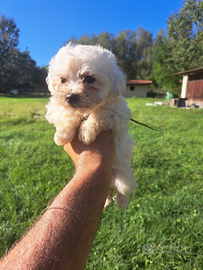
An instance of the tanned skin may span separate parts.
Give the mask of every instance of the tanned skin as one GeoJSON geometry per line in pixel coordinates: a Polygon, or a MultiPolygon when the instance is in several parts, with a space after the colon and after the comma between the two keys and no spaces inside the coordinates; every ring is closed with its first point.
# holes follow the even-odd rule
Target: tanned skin
{"type": "Polygon", "coordinates": [[[113,135],[111,131],[105,131],[98,136],[95,142],[88,146],[79,141],[77,137],[69,144],[64,147],[66,151],[71,157],[75,165],[76,171],[73,178],[58,195],[47,209],[42,217],[20,242],[12,249],[0,264],[0,270],[16,270],[14,269],[26,270],[30,269],[35,270],[80,270],[84,269],[98,226],[104,206],[105,201],[109,191],[109,187],[112,170],[112,164],[115,157],[115,143],[113,135]]]}

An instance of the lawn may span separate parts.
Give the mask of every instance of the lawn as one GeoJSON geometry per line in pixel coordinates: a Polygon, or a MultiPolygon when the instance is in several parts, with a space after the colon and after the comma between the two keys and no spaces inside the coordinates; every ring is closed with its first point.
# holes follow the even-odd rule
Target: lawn
{"type": "MultiPolygon", "coordinates": [[[[133,98],[128,100],[134,119],[156,128],[161,128],[163,132],[155,131],[130,122],[130,131],[135,141],[134,152],[132,163],[138,186],[136,190],[132,195],[129,207],[126,211],[121,211],[112,203],[103,213],[97,234],[85,270],[103,270],[166,269],[203,269],[203,167],[202,163],[203,151],[202,143],[203,125],[203,109],[181,109],[164,106],[151,107],[144,105],[155,100],[133,98]]],[[[10,248],[12,244],[24,234],[29,227],[41,214],[48,204],[71,178],[74,172],[73,164],[63,148],[56,146],[53,140],[54,127],[45,120],[45,106],[48,102],[48,98],[18,98],[0,97],[0,255],[10,248]]]]}

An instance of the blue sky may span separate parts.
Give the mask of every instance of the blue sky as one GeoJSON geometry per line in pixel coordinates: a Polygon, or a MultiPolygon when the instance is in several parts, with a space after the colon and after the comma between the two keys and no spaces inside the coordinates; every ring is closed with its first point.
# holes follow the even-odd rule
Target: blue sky
{"type": "Polygon", "coordinates": [[[174,10],[179,10],[182,6],[182,0],[93,0],[37,0],[0,0],[0,16],[4,15],[8,18],[13,18],[20,30],[19,47],[23,52],[28,46],[32,59],[36,61],[38,66],[43,66],[48,64],[51,58],[56,54],[58,50],[67,40],[73,36],[80,37],[84,34],[91,34],[93,33],[97,35],[103,31],[107,31],[116,35],[122,30],[131,29],[136,30],[141,26],[146,30],[152,32],[155,37],[160,28],[166,28],[167,24],[167,19],[174,10]]]}

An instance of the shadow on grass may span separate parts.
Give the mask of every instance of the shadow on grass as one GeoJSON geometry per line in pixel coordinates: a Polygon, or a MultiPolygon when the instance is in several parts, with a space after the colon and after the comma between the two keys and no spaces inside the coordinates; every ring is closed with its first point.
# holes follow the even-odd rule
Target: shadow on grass
{"type": "Polygon", "coordinates": [[[0,97],[13,98],[20,98],[18,99],[23,98],[45,98],[45,99],[50,97],[52,95],[46,94],[48,95],[42,94],[25,94],[27,95],[23,94],[16,95],[12,94],[6,94],[0,93],[0,97]]]}

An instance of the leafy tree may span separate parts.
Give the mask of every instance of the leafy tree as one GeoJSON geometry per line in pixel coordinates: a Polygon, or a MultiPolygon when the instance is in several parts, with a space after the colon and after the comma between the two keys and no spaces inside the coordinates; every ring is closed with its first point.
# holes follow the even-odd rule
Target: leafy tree
{"type": "Polygon", "coordinates": [[[4,15],[1,17],[0,26],[0,52],[1,58],[7,56],[10,49],[16,48],[18,46],[19,30],[16,25],[13,19],[7,20],[4,15]]]}
{"type": "Polygon", "coordinates": [[[75,37],[71,37],[66,43],[72,42],[74,44],[91,45],[96,45],[97,43],[97,39],[95,35],[94,34],[90,35],[86,34],[84,35],[79,39],[78,39],[75,37]]]}
{"type": "Polygon", "coordinates": [[[47,90],[46,78],[47,76],[47,68],[46,66],[41,68],[40,67],[36,67],[34,71],[33,81],[36,85],[39,92],[39,89],[44,89],[44,92],[46,96],[47,90]]]}
{"type": "Polygon", "coordinates": [[[14,65],[13,60],[16,56],[16,47],[18,46],[19,30],[16,25],[13,19],[9,20],[6,19],[5,16],[2,16],[0,22],[0,82],[5,82],[8,78],[7,79],[10,70],[12,70],[14,65]]]}
{"type": "Polygon", "coordinates": [[[148,79],[150,75],[152,68],[152,63],[154,52],[154,43],[153,36],[150,32],[145,30],[141,27],[137,29],[137,49],[138,53],[137,70],[137,79],[142,79],[140,80],[148,79]]]}
{"type": "Polygon", "coordinates": [[[182,3],[184,4],[180,11],[174,11],[168,19],[167,35],[165,36],[163,31],[160,31],[157,35],[155,46],[156,47],[155,52],[153,63],[152,75],[156,82],[158,86],[162,87],[173,88],[179,86],[179,77],[172,75],[176,72],[196,68],[203,66],[203,2],[195,0],[186,0],[182,3]]]}
{"type": "Polygon", "coordinates": [[[97,38],[97,44],[99,44],[103,47],[111,51],[113,51],[115,46],[115,37],[113,33],[103,32],[99,34],[97,38]]]}
{"type": "Polygon", "coordinates": [[[16,25],[13,19],[6,19],[5,16],[2,16],[0,22],[0,83],[3,84],[13,85],[17,86],[18,85],[22,85],[26,82],[33,83],[33,77],[36,66],[36,62],[30,57],[28,50],[21,52],[17,47],[19,43],[19,30],[16,25]]]}
{"type": "Polygon", "coordinates": [[[171,47],[171,61],[176,71],[185,70],[199,67],[203,65],[203,2],[195,0],[184,0],[184,5],[180,11],[175,12],[169,17],[167,22],[168,26],[167,37],[171,47]]]}
{"type": "Polygon", "coordinates": [[[6,71],[7,73],[5,77],[4,75],[5,80],[4,80],[7,84],[14,85],[22,85],[26,82],[32,82],[35,68],[36,68],[36,62],[32,60],[29,54],[29,51],[27,50],[24,52],[20,52],[20,50],[16,49],[13,52],[11,62],[7,63],[7,67],[6,71]]]}
{"type": "Polygon", "coordinates": [[[140,27],[137,31],[129,30],[121,31],[115,39],[115,45],[113,51],[118,59],[118,63],[122,68],[126,74],[128,79],[140,79],[142,80],[147,78],[151,72],[152,65],[153,45],[153,38],[151,32],[147,31],[140,27]]]}
{"type": "Polygon", "coordinates": [[[136,78],[137,72],[137,55],[138,57],[137,50],[137,36],[135,31],[131,30],[126,30],[124,31],[120,31],[117,37],[115,37],[115,42],[113,50],[113,52],[116,56],[118,60],[118,64],[122,69],[129,79],[133,79],[136,78]]]}
{"type": "Polygon", "coordinates": [[[163,37],[160,41],[160,37],[157,37],[157,41],[155,51],[155,56],[153,60],[152,79],[153,81],[155,86],[158,86],[164,88],[175,88],[179,86],[180,85],[178,77],[173,75],[174,73],[173,65],[168,64],[168,60],[171,56],[171,49],[170,42],[169,42],[163,37]]]}

